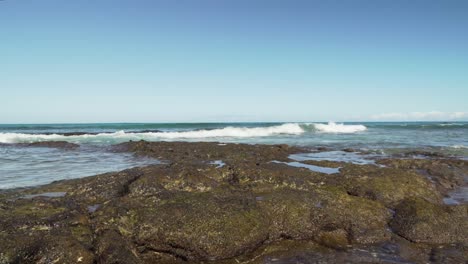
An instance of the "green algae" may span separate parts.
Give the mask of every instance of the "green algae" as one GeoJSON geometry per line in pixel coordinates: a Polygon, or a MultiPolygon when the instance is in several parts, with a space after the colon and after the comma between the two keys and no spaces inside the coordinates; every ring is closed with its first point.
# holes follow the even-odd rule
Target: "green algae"
{"type": "Polygon", "coordinates": [[[401,236],[411,241],[422,243],[468,243],[468,205],[450,206],[435,204],[421,198],[413,198],[404,201],[397,206],[395,216],[391,223],[393,230],[401,236]]]}
{"type": "Polygon", "coordinates": [[[49,204],[38,204],[33,202],[14,207],[12,210],[11,215],[20,216],[28,216],[33,217],[31,216],[42,218],[49,217],[66,211],[66,208],[62,207],[56,207],[49,204]]]}
{"type": "MultiPolygon", "coordinates": [[[[0,196],[0,247],[4,248],[2,257],[4,262],[52,262],[57,259],[62,262],[75,263],[81,256],[84,263],[116,263],[261,263],[266,259],[294,259],[295,255],[330,259],[339,254],[344,258],[355,255],[344,251],[379,243],[386,243],[397,237],[421,243],[434,243],[434,247],[439,247],[440,243],[466,243],[466,206],[442,207],[439,193],[426,178],[418,174],[412,169],[344,164],[341,173],[336,175],[325,175],[269,162],[273,160],[285,161],[292,150],[276,146],[217,145],[209,143],[173,143],[141,143],[150,154],[175,159],[171,164],[145,167],[57,183],[27,191],[30,193],[41,193],[47,191],[68,191],[67,196],[59,198],[10,199],[21,194],[0,196]],[[228,165],[217,170],[206,163],[210,160],[221,159],[228,165]],[[101,209],[91,213],[87,208],[98,201],[101,209]],[[395,218],[389,208],[395,208],[395,218]]],[[[444,166],[439,173],[444,173],[452,167],[444,166]]],[[[429,253],[432,247],[424,244],[429,253]]]]}

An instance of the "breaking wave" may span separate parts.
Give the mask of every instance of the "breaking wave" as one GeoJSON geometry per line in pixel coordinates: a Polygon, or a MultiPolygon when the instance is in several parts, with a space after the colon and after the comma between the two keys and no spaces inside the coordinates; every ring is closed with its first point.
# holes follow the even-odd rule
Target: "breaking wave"
{"type": "Polygon", "coordinates": [[[264,137],[282,135],[300,135],[307,132],[328,133],[352,133],[364,131],[366,127],[362,125],[345,125],[331,122],[327,124],[313,123],[287,123],[279,125],[254,127],[240,127],[228,126],[223,128],[211,129],[204,129],[183,131],[149,132],[131,132],[119,131],[112,133],[86,134],[74,135],[46,134],[5,133],[0,133],[0,143],[25,143],[43,141],[59,141],[108,143],[128,141],[129,140],[146,140],[150,141],[161,140],[193,139],[218,138],[243,138],[264,137]]]}
{"type": "Polygon", "coordinates": [[[165,132],[149,133],[153,136],[169,139],[188,138],[192,138],[196,139],[201,138],[232,137],[239,137],[243,138],[250,137],[261,137],[279,135],[283,134],[288,135],[299,135],[305,132],[303,128],[299,124],[290,123],[282,125],[265,127],[254,127],[250,128],[246,127],[227,127],[219,129],[205,130],[182,131],[174,132],[165,132]]]}
{"type": "Polygon", "coordinates": [[[320,132],[331,133],[352,133],[361,132],[367,130],[367,127],[363,125],[351,125],[339,124],[332,122],[327,123],[329,124],[312,124],[316,130],[320,132]]]}

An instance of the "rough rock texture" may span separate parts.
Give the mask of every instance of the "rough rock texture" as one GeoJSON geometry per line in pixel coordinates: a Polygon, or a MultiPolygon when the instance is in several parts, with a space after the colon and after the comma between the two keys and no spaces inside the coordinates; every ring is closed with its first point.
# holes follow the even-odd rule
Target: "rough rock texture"
{"type": "Polygon", "coordinates": [[[163,160],[165,164],[137,168],[79,179],[56,182],[45,186],[24,190],[16,190],[0,193],[0,263],[247,263],[428,263],[463,263],[467,261],[467,205],[447,206],[442,203],[443,190],[434,179],[439,178],[458,187],[457,177],[467,173],[466,162],[446,159],[433,160],[431,164],[389,159],[380,162],[387,167],[324,162],[313,162],[317,165],[341,167],[340,173],[329,175],[270,161],[290,161],[288,155],[306,150],[284,145],[255,145],[206,143],[130,142],[116,146],[116,151],[126,151],[163,160]],[[431,179],[420,173],[420,167],[431,168],[431,179]]]}
{"type": "Polygon", "coordinates": [[[392,168],[396,168],[404,170],[411,170],[418,173],[428,179],[433,183],[439,192],[444,195],[453,190],[461,186],[467,186],[468,182],[468,162],[464,160],[456,160],[444,158],[442,159],[389,159],[381,160],[379,163],[392,168]]]}
{"type": "Polygon", "coordinates": [[[395,206],[405,199],[413,197],[422,197],[435,203],[441,203],[442,196],[437,191],[435,187],[428,179],[414,171],[397,168],[381,168],[370,165],[361,166],[356,165],[346,167],[341,171],[346,179],[345,184],[346,188],[350,194],[378,201],[391,208],[395,206]]]}
{"type": "Polygon", "coordinates": [[[401,236],[411,241],[417,242],[442,244],[447,243],[468,243],[468,205],[453,206],[437,205],[420,198],[403,201],[396,209],[396,213],[391,225],[395,232],[401,236]]]}

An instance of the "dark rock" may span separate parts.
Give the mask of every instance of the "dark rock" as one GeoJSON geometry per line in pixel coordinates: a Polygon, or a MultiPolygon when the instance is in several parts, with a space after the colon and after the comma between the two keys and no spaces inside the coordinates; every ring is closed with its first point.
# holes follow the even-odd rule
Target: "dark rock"
{"type": "MultiPolygon", "coordinates": [[[[350,263],[395,264],[426,263],[426,257],[402,256],[401,251],[398,244],[392,243],[383,243],[366,246],[348,247],[337,250],[321,246],[309,241],[304,241],[282,240],[262,247],[258,250],[244,258],[235,258],[240,263],[269,264],[311,264],[334,263],[350,263]]],[[[233,264],[237,262],[221,262],[233,264]]]]}
{"type": "Polygon", "coordinates": [[[141,263],[141,259],[134,252],[136,251],[134,247],[126,240],[114,230],[106,230],[99,236],[97,244],[96,253],[98,257],[100,263],[121,263],[132,264],[141,263]]]}
{"type": "Polygon", "coordinates": [[[430,160],[426,159],[385,159],[379,161],[379,163],[389,167],[398,168],[398,169],[415,171],[433,183],[439,192],[444,196],[449,192],[461,186],[465,186],[468,181],[468,161],[464,160],[446,159],[430,160]]]}
{"type": "Polygon", "coordinates": [[[93,252],[86,248],[76,240],[71,237],[54,236],[49,239],[44,241],[39,249],[36,253],[34,259],[34,263],[42,264],[55,263],[77,263],[90,264],[94,263],[94,256],[93,252]]]}
{"type": "Polygon", "coordinates": [[[341,169],[341,173],[345,176],[344,185],[348,192],[352,195],[363,197],[370,199],[379,201],[392,209],[403,200],[412,197],[419,197],[427,199],[435,203],[442,203],[442,197],[430,181],[421,175],[414,171],[409,171],[404,169],[388,168],[380,168],[376,166],[368,165],[363,166],[357,165],[348,165],[341,169]]]}
{"type": "Polygon", "coordinates": [[[430,254],[430,261],[434,263],[468,263],[468,246],[465,242],[465,244],[461,244],[443,245],[433,248],[430,254]]]}
{"type": "Polygon", "coordinates": [[[262,145],[203,143],[157,142],[152,143],[141,141],[121,144],[115,147],[115,151],[127,151],[168,161],[166,163],[78,179],[66,180],[35,188],[0,192],[0,263],[156,263],[219,263],[223,264],[246,263],[399,263],[458,262],[466,258],[467,206],[442,206],[441,186],[457,184],[461,176],[467,172],[466,162],[453,160],[409,161],[391,159],[382,161],[387,167],[341,163],[313,162],[319,166],[331,165],[341,167],[340,173],[329,175],[270,161],[289,162],[288,155],[295,153],[305,153],[304,149],[282,145],[262,145]],[[226,165],[218,168],[209,163],[221,159],[226,165]],[[36,196],[45,193],[67,193],[52,197],[36,196]],[[420,173],[420,168],[429,173],[432,179],[420,173]]]}
{"type": "Polygon", "coordinates": [[[290,189],[283,189],[268,193],[261,194],[262,200],[259,204],[268,214],[272,222],[270,238],[274,239],[278,239],[283,236],[293,239],[308,239],[320,242],[324,242],[327,246],[340,247],[343,240],[339,239],[335,245],[332,245],[331,238],[327,240],[326,236],[330,237],[340,232],[344,232],[345,237],[355,243],[373,243],[382,241],[388,238],[388,233],[386,229],[386,224],[390,217],[389,213],[381,204],[362,198],[349,196],[343,190],[329,187],[318,188],[314,191],[302,191],[290,189]]]}
{"type": "Polygon", "coordinates": [[[254,198],[242,193],[219,197],[215,194],[203,193],[180,193],[168,200],[164,200],[162,204],[153,208],[147,208],[137,212],[137,223],[134,230],[137,243],[151,248],[156,251],[167,252],[177,257],[188,260],[212,260],[230,258],[256,248],[268,239],[269,220],[256,204],[254,198]]]}
{"type": "Polygon", "coordinates": [[[397,234],[411,241],[419,243],[445,244],[452,243],[468,243],[468,220],[467,205],[453,206],[440,205],[429,202],[421,198],[416,198],[403,201],[395,210],[395,216],[390,225],[397,234]]]}
{"type": "Polygon", "coordinates": [[[355,149],[351,148],[346,148],[342,150],[345,152],[352,153],[353,152],[357,152],[355,149]]]}

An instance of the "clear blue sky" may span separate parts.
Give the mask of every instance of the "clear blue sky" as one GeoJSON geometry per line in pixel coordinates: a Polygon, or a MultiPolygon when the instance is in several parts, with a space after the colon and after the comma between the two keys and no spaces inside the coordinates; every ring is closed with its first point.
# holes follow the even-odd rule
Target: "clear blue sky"
{"type": "Polygon", "coordinates": [[[272,121],[324,121],[416,119],[468,119],[468,1],[437,0],[337,1],[216,0],[168,1],[104,0],[2,0],[0,6],[0,123],[87,122],[125,122],[272,121]]]}

